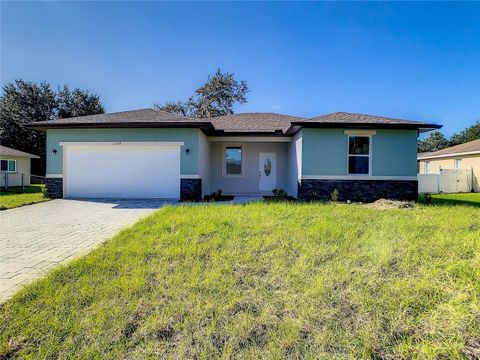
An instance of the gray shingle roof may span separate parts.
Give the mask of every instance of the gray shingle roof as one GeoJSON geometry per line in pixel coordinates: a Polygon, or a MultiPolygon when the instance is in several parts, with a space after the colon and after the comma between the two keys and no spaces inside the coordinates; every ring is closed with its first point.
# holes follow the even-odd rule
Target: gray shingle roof
{"type": "Polygon", "coordinates": [[[37,159],[39,158],[39,156],[28,153],[14,149],[1,145],[0,146],[0,155],[3,156],[10,156],[21,157],[37,159]]]}
{"type": "Polygon", "coordinates": [[[445,156],[453,155],[463,153],[478,152],[480,155],[480,139],[472,141],[462,144],[454,146],[437,151],[428,153],[424,153],[418,154],[418,159],[427,159],[432,157],[445,156]]]}
{"type": "Polygon", "coordinates": [[[240,114],[235,114],[216,117],[209,119],[213,124],[216,130],[221,130],[227,132],[271,132],[280,131],[285,132],[290,126],[291,122],[304,120],[303,118],[286,115],[271,113],[238,113],[240,114]]]}
{"type": "Polygon", "coordinates": [[[47,126],[81,124],[89,124],[93,125],[108,124],[124,124],[147,123],[170,123],[199,124],[209,122],[204,119],[191,118],[172,113],[150,108],[120,112],[93,115],[69,118],[59,119],[47,121],[36,122],[30,125],[35,126],[47,126]]]}
{"type": "Polygon", "coordinates": [[[42,129],[60,127],[182,127],[193,127],[200,128],[209,133],[219,132],[226,133],[239,133],[243,132],[258,133],[270,133],[279,132],[291,134],[297,131],[300,126],[333,127],[371,127],[406,128],[419,129],[423,131],[442,127],[438,125],[406,120],[377,116],[339,112],[308,119],[293,116],[271,113],[243,113],[228,115],[205,119],[187,117],[154,109],[145,109],[62,119],[48,121],[36,122],[28,125],[32,128],[42,129]]]}
{"type": "Polygon", "coordinates": [[[305,124],[344,124],[367,125],[403,125],[427,129],[440,128],[441,126],[435,124],[387,117],[353,113],[345,112],[337,112],[319,116],[304,121],[305,124]]]}

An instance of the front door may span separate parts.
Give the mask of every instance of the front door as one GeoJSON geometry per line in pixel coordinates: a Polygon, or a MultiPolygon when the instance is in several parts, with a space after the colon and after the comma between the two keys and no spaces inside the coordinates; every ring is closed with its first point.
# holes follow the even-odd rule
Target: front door
{"type": "Polygon", "coordinates": [[[269,191],[273,190],[276,186],[276,153],[259,153],[259,191],[269,191]]]}

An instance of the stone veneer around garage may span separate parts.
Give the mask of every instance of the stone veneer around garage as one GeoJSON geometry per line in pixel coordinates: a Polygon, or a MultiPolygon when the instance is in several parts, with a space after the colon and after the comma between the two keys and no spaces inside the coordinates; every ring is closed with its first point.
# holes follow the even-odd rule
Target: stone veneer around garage
{"type": "Polygon", "coordinates": [[[298,200],[331,200],[331,195],[335,188],[338,192],[338,201],[344,201],[349,200],[353,201],[372,202],[382,198],[397,200],[406,200],[413,201],[417,200],[418,194],[418,184],[417,180],[316,180],[311,179],[307,180],[301,180],[298,185],[298,200]]]}
{"type": "Polygon", "coordinates": [[[180,199],[186,201],[193,200],[198,201],[202,199],[202,179],[180,179],[180,199]]]}
{"type": "Polygon", "coordinates": [[[46,187],[46,196],[50,198],[62,198],[63,196],[63,179],[61,178],[49,178],[47,177],[45,181],[46,187]]]}

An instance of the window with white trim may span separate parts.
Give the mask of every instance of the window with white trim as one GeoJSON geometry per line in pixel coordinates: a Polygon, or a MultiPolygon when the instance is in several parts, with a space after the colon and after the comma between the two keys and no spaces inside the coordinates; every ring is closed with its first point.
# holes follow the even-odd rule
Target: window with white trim
{"type": "Polygon", "coordinates": [[[243,161],[242,146],[225,146],[225,159],[224,168],[226,176],[242,176],[243,173],[242,170],[243,161]]]}
{"type": "Polygon", "coordinates": [[[457,169],[461,169],[462,165],[462,159],[455,159],[454,162],[454,168],[457,169]]]}
{"type": "Polygon", "coordinates": [[[17,161],[15,160],[3,160],[3,158],[0,162],[1,162],[1,171],[4,172],[16,172],[17,170],[17,161]]]}
{"type": "Polygon", "coordinates": [[[424,166],[424,170],[425,174],[429,174],[430,172],[430,161],[425,161],[424,166]]]}
{"type": "Polygon", "coordinates": [[[371,157],[370,148],[371,136],[359,136],[353,135],[349,136],[348,153],[348,174],[353,175],[370,175],[370,167],[371,157]]]}

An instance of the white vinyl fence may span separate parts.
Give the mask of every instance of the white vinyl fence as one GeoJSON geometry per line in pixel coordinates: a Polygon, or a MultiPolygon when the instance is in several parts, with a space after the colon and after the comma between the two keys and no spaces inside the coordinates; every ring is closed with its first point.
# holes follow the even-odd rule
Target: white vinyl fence
{"type": "Polygon", "coordinates": [[[453,193],[468,192],[472,191],[473,181],[473,173],[472,169],[441,169],[439,174],[418,174],[418,179],[419,193],[453,193]]]}

